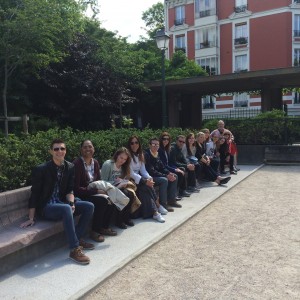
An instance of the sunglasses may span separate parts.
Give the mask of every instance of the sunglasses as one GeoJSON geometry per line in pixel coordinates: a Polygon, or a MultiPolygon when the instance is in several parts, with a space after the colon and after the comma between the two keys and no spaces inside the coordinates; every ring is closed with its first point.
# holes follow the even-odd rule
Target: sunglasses
{"type": "Polygon", "coordinates": [[[178,140],[178,142],[184,144],[185,142],[186,141],[178,140]]]}
{"type": "Polygon", "coordinates": [[[159,147],[159,144],[154,143],[150,144],[155,147],[159,147]]]}
{"type": "Polygon", "coordinates": [[[133,142],[131,142],[130,145],[138,145],[140,143],[137,141],[133,142]]]}
{"type": "Polygon", "coordinates": [[[163,137],[162,140],[165,141],[169,141],[169,138],[167,137],[163,137]]]}
{"type": "Polygon", "coordinates": [[[60,151],[64,151],[67,149],[64,147],[56,147],[58,148],[53,148],[53,151],[58,152],[60,149],[60,151]]]}

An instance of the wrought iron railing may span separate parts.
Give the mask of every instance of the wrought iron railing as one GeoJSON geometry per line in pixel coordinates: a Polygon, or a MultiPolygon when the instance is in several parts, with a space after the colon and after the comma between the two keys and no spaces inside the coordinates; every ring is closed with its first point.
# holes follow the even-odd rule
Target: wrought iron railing
{"type": "Polygon", "coordinates": [[[235,38],[234,41],[234,45],[243,45],[248,43],[248,37],[238,37],[240,38],[235,38]]]}
{"type": "Polygon", "coordinates": [[[247,5],[243,5],[235,7],[234,8],[235,13],[239,13],[244,12],[247,10],[247,5]]]}
{"type": "Polygon", "coordinates": [[[185,22],[185,18],[180,18],[182,19],[175,19],[174,22],[175,27],[176,26],[183,25],[185,22]]]}
{"type": "MultiPolygon", "coordinates": [[[[300,37],[300,30],[294,30],[294,37],[300,37]]],[[[300,0],[299,0],[300,1],[300,0]]],[[[299,2],[300,3],[300,2],[299,2]]]]}

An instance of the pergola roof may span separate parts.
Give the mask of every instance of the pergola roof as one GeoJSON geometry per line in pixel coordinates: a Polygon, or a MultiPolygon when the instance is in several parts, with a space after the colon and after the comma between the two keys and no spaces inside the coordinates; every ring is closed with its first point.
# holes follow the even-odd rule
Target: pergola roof
{"type": "MultiPolygon", "coordinates": [[[[177,92],[198,93],[202,95],[216,94],[223,93],[260,90],[264,86],[269,86],[273,88],[285,88],[300,87],[300,67],[294,67],[290,68],[272,69],[265,70],[245,72],[211,76],[201,76],[197,77],[166,81],[166,88],[168,91],[177,92]]],[[[161,80],[157,81],[146,82],[146,86],[152,90],[161,90],[161,80]]]]}

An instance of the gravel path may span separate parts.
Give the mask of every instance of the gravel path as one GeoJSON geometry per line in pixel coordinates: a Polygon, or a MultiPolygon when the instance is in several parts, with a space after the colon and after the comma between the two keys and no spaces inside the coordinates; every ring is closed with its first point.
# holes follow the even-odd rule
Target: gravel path
{"type": "Polygon", "coordinates": [[[92,291],[85,299],[120,299],[124,300],[129,299],[231,299],[300,299],[300,166],[265,166],[229,191],[162,240],[92,291]]]}

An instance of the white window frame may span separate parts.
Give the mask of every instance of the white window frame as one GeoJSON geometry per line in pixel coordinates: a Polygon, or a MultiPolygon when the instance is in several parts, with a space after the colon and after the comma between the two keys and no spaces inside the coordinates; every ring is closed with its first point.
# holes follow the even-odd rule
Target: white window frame
{"type": "Polygon", "coordinates": [[[203,57],[196,59],[197,64],[202,67],[206,72],[208,66],[209,70],[208,74],[211,75],[217,75],[218,73],[218,58],[215,56],[206,56],[208,57],[203,57]],[[214,69],[214,70],[211,69],[215,68],[214,69]]]}
{"type": "Polygon", "coordinates": [[[217,43],[217,30],[216,26],[210,26],[208,27],[204,27],[197,30],[196,31],[196,37],[195,46],[196,50],[204,48],[215,47],[216,47],[217,43]],[[206,44],[207,46],[204,45],[206,44]]]}
{"type": "Polygon", "coordinates": [[[181,25],[185,23],[185,6],[183,5],[179,5],[181,6],[176,6],[175,9],[175,25],[181,25]]]}
{"type": "Polygon", "coordinates": [[[248,108],[249,104],[249,95],[247,93],[244,93],[240,94],[235,94],[234,97],[234,108],[248,108]]]}
{"type": "Polygon", "coordinates": [[[179,36],[175,36],[175,49],[180,48],[182,48],[186,50],[186,36],[184,35],[177,35],[179,36]]]}
{"type": "Polygon", "coordinates": [[[244,53],[243,54],[239,54],[235,55],[234,60],[234,72],[246,71],[247,70],[248,72],[248,55],[244,53]]]}

